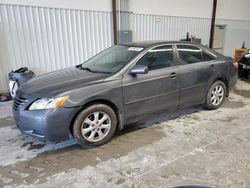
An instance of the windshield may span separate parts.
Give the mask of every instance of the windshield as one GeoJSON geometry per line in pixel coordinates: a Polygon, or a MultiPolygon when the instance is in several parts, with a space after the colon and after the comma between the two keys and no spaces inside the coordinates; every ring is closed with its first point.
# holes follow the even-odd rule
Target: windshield
{"type": "Polygon", "coordinates": [[[144,48],[136,47],[132,47],[120,45],[116,45],[98,54],[84,63],[82,64],[81,68],[94,72],[110,73],[112,74],[117,72],[133,58],[144,48]]]}

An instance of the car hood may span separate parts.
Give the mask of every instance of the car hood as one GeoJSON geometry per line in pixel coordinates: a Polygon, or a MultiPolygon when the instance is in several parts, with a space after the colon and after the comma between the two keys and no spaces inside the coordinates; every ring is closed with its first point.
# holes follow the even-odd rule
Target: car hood
{"type": "Polygon", "coordinates": [[[78,88],[79,88],[93,84],[96,84],[103,81],[106,78],[110,76],[110,74],[96,73],[90,72],[86,70],[82,70],[75,67],[70,67],[72,68],[68,68],[53,72],[42,75],[32,79],[26,83],[21,86],[20,86],[19,90],[22,92],[32,96],[41,97],[52,97],[60,93],[78,88]]]}

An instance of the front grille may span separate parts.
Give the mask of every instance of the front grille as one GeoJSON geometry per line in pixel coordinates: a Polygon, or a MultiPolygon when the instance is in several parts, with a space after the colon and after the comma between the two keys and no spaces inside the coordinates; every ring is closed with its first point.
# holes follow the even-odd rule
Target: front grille
{"type": "Polygon", "coordinates": [[[15,95],[17,96],[15,97],[13,103],[14,101],[13,106],[13,108],[17,110],[19,109],[21,105],[23,105],[26,101],[27,103],[27,99],[24,98],[20,96],[15,95]]]}

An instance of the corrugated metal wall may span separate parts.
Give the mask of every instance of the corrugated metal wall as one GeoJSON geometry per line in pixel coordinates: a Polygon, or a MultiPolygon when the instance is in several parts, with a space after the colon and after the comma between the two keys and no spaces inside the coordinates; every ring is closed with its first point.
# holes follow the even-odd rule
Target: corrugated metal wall
{"type": "Polygon", "coordinates": [[[130,26],[133,31],[133,41],[148,40],[178,40],[186,38],[186,31],[200,39],[201,37],[203,45],[209,44],[209,36],[211,23],[211,19],[203,18],[182,17],[164,16],[151,15],[137,14],[132,14],[130,20],[130,26]]]}
{"type": "Polygon", "coordinates": [[[113,44],[112,31],[112,21],[110,12],[105,12],[89,11],[49,8],[12,5],[0,5],[0,88],[0,92],[7,91],[7,73],[14,69],[24,66],[28,67],[35,71],[35,73],[40,74],[51,71],[75,65],[80,63],[113,44]]]}
{"type": "MultiPolygon", "coordinates": [[[[35,71],[38,75],[47,72],[75,65],[80,63],[113,44],[112,19],[112,14],[108,12],[87,11],[79,10],[38,7],[14,5],[8,5],[0,4],[0,92],[7,91],[7,75],[11,70],[26,66],[35,71]]],[[[199,38],[202,38],[202,44],[208,44],[209,39],[210,19],[196,18],[175,17],[139,14],[129,13],[129,26],[133,33],[133,41],[150,40],[178,40],[185,37],[187,31],[199,38]]]]}

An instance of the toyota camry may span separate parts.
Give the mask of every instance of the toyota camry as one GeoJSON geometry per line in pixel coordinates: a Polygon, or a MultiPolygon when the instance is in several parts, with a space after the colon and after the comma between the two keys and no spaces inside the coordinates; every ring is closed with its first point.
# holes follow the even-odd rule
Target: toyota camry
{"type": "Polygon", "coordinates": [[[209,109],[215,109],[220,108],[225,98],[229,95],[230,89],[235,85],[237,80],[238,64],[234,62],[232,58],[224,56],[199,44],[187,42],[153,41],[114,45],[103,51],[80,65],[53,72],[33,78],[17,90],[13,105],[14,118],[18,127],[22,132],[39,138],[43,140],[60,141],[75,138],[80,145],[85,144],[97,146],[109,141],[116,130],[123,129],[125,125],[139,121],[154,114],[158,114],[198,104],[203,104],[209,109]]]}

